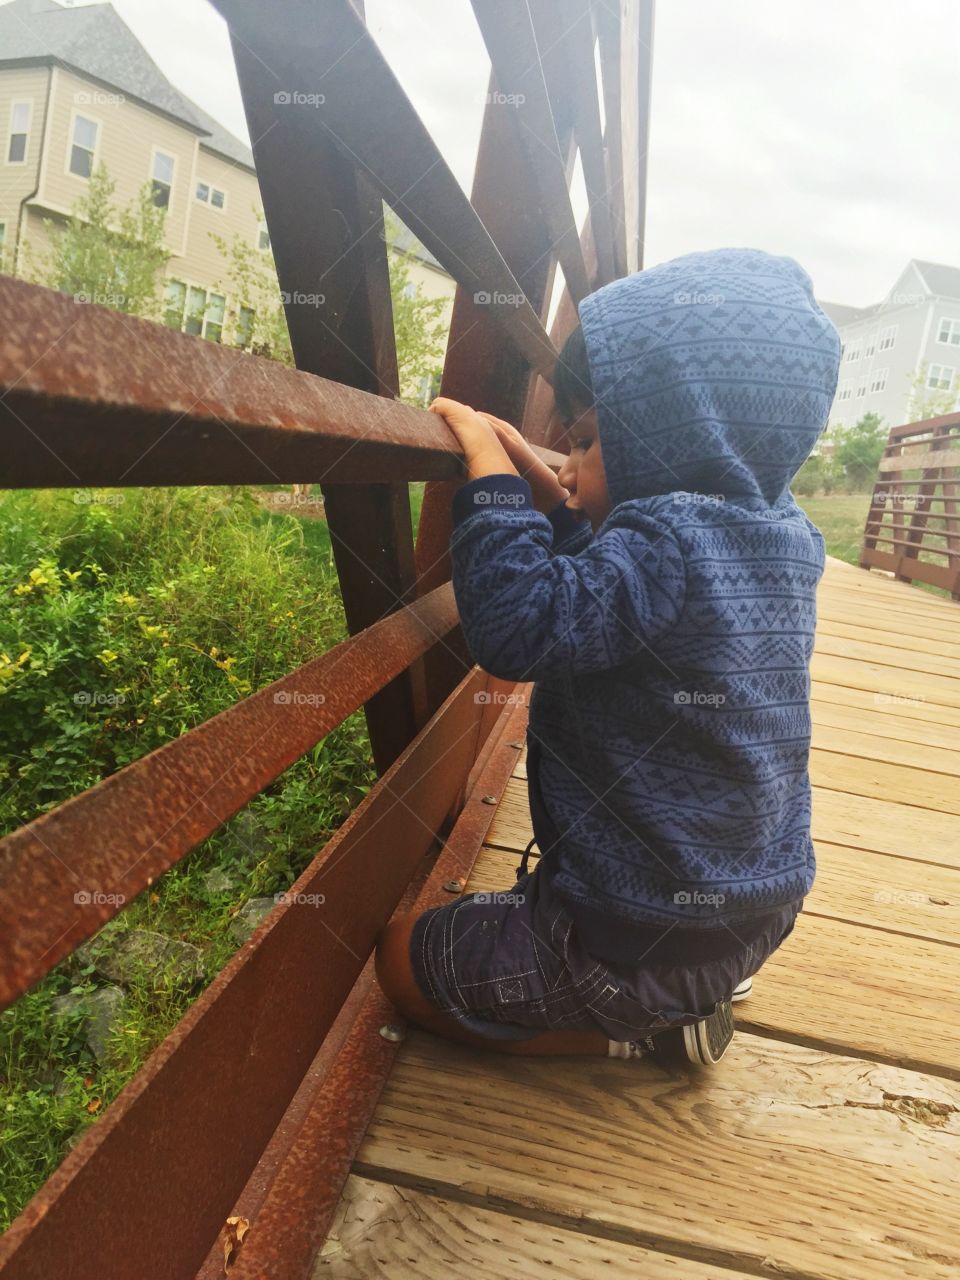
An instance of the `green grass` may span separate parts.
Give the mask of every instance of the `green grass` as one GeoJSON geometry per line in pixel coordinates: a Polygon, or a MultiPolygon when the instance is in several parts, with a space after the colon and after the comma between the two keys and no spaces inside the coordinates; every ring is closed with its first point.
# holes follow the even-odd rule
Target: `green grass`
{"type": "MultiPolygon", "coordinates": [[[[247,490],[203,489],[11,493],[0,499],[0,653],[0,832],[14,829],[330,648],[346,636],[328,532],[324,521],[265,513],[247,490]]],[[[123,910],[105,929],[106,934],[144,927],[199,946],[211,980],[235,951],[228,925],[245,900],[287,889],[365,793],[375,778],[362,710],[313,748],[228,823],[123,910]],[[213,867],[228,870],[236,877],[236,892],[210,894],[203,881],[213,867]]],[[[58,994],[95,989],[91,971],[70,957],[0,1017],[0,1139],[6,1170],[0,1190],[0,1225],[7,1226],[62,1159],[71,1140],[98,1116],[188,1009],[199,991],[153,990],[146,981],[133,983],[108,1063],[98,1064],[81,1041],[76,1023],[53,1023],[50,1004],[58,994]]]]}

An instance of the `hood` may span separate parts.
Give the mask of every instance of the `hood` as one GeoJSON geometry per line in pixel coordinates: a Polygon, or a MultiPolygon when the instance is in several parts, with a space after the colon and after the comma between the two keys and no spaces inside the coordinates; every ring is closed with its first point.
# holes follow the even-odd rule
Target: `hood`
{"type": "Polygon", "coordinates": [[[579,309],[596,402],[598,429],[611,504],[679,491],[716,495],[756,510],[779,504],[826,423],[837,385],[841,346],[836,329],[815,301],[810,278],[795,260],[753,249],[730,248],[689,254],[615,281],[583,299],[579,309]]]}

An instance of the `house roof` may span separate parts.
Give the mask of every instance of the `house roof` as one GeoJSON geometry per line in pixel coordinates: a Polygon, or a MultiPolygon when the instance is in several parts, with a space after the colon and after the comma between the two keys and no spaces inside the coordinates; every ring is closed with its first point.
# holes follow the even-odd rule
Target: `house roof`
{"type": "Polygon", "coordinates": [[[914,266],[932,294],[944,297],[960,299],[960,268],[917,260],[912,260],[914,266]]]}
{"type": "Polygon", "coordinates": [[[254,171],[253,153],[170,82],[109,3],[66,7],[53,0],[12,0],[0,8],[0,66],[55,62],[111,86],[200,133],[200,146],[254,171]]]}
{"type": "Polygon", "coordinates": [[[404,224],[401,223],[392,244],[394,249],[417,259],[445,274],[449,274],[439,261],[413,234],[404,224]]]}
{"type": "MultiPolygon", "coordinates": [[[[912,259],[900,274],[897,283],[905,277],[911,266],[930,295],[960,300],[960,268],[912,259]]],[[[890,309],[885,301],[863,308],[819,300],[819,306],[838,328],[866,319],[879,312],[890,309]]]]}

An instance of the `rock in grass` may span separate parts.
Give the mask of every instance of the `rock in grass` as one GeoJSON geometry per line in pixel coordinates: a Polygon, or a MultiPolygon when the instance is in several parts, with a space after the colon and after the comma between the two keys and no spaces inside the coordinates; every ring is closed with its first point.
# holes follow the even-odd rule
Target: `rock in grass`
{"type": "Polygon", "coordinates": [[[205,877],[203,883],[206,892],[211,895],[234,892],[237,887],[237,880],[227,872],[219,868],[214,868],[205,877]]]}
{"type": "Polygon", "coordinates": [[[274,897],[250,898],[230,924],[230,935],[239,946],[247,941],[258,926],[276,905],[274,897]]]}
{"type": "Polygon", "coordinates": [[[54,999],[51,1006],[54,1019],[61,1019],[79,1012],[83,1014],[81,1025],[84,1038],[97,1061],[103,1063],[107,1058],[107,1046],[114,1027],[122,1014],[125,1001],[125,994],[119,986],[105,986],[87,994],[67,994],[54,999]]]}
{"type": "Polygon", "coordinates": [[[133,929],[104,945],[100,939],[90,940],[98,945],[85,952],[86,958],[94,964],[97,974],[113,982],[128,986],[132,982],[142,976],[153,989],[191,986],[203,980],[204,972],[202,953],[196,946],[145,929],[133,929]]]}

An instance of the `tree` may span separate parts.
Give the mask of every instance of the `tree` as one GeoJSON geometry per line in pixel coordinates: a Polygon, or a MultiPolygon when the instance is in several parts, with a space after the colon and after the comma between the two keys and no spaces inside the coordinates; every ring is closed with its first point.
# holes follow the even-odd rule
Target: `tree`
{"type": "MultiPolygon", "coordinates": [[[[227,285],[220,286],[229,298],[225,328],[233,344],[258,354],[290,365],[293,361],[274,260],[270,251],[256,248],[237,233],[229,243],[214,233],[210,233],[226,263],[227,285]]],[[[383,208],[401,399],[417,405],[426,398],[419,390],[426,378],[434,383],[439,376],[447,329],[443,318],[444,300],[424,297],[421,287],[413,285],[406,256],[392,248],[403,225],[387,207],[383,208]]]]}
{"type": "Polygon", "coordinates": [[[928,381],[929,362],[923,361],[910,377],[911,385],[911,393],[908,409],[907,422],[916,422],[951,413],[954,409],[956,402],[956,393],[953,389],[931,388],[927,385],[928,381]]]}
{"type": "Polygon", "coordinates": [[[144,183],[135,199],[124,209],[111,203],[116,186],[102,163],[92,172],[86,192],[73,203],[68,221],[59,225],[49,218],[42,219],[54,242],[44,255],[37,257],[29,244],[25,246],[28,278],[72,296],[79,302],[98,303],[129,314],[152,319],[160,318],[161,302],[160,282],[170,254],[164,243],[165,210],[154,205],[150,182],[144,183]]]}
{"type": "Polygon", "coordinates": [[[834,456],[838,464],[842,469],[852,490],[859,491],[871,486],[877,474],[879,461],[883,454],[888,436],[888,431],[880,415],[869,411],[853,427],[835,428],[837,443],[834,456]]]}

